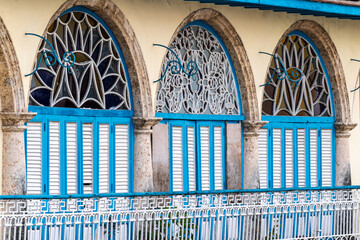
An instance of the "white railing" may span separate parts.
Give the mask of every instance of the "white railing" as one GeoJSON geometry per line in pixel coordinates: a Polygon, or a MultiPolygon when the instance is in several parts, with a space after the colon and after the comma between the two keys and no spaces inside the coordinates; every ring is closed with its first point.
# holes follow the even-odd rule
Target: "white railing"
{"type": "Polygon", "coordinates": [[[346,239],[360,239],[360,190],[350,189],[339,189],[333,190],[329,190],[265,192],[246,192],[242,191],[221,193],[217,192],[196,194],[159,196],[141,194],[129,196],[117,195],[103,197],[85,196],[74,198],[67,197],[56,199],[52,197],[45,199],[32,199],[28,196],[13,198],[8,196],[0,198],[0,231],[1,239],[119,239],[225,239],[346,239]]]}

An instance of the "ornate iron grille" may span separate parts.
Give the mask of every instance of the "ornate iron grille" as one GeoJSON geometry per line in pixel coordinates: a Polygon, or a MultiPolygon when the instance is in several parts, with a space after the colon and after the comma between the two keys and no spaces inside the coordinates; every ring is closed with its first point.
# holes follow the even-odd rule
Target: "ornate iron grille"
{"type": "Polygon", "coordinates": [[[99,109],[112,109],[131,110],[130,98],[128,81],[124,64],[120,51],[110,33],[97,19],[84,12],[76,11],[66,13],[57,18],[49,28],[45,36],[49,43],[43,40],[37,55],[37,62],[41,62],[38,69],[34,74],[32,79],[30,95],[30,105],[56,107],[84,108],[99,109]],[[62,56],[67,52],[72,52],[76,58],[75,64],[68,68],[63,68],[58,62],[54,61],[53,57],[50,52],[52,51],[50,44],[52,45],[57,56],[62,56]]]}
{"type": "Polygon", "coordinates": [[[323,116],[327,117],[332,115],[330,87],[319,57],[317,53],[310,43],[303,37],[296,35],[289,35],[282,40],[275,51],[275,56],[271,62],[267,72],[266,82],[269,82],[265,86],[262,105],[262,114],[274,116],[323,116]],[[289,74],[296,68],[301,70],[303,75],[299,82],[295,83],[286,78],[284,79],[278,79],[278,74],[273,74],[274,71],[281,69],[281,65],[280,61],[282,61],[287,72],[289,74]],[[268,81],[273,77],[272,81],[268,81]]]}
{"type": "Polygon", "coordinates": [[[187,74],[183,71],[176,71],[179,66],[171,65],[171,71],[166,71],[168,64],[177,60],[176,56],[169,51],[166,54],[161,75],[165,76],[159,83],[156,106],[156,111],[162,113],[202,114],[240,115],[238,95],[234,75],[228,58],[218,38],[204,27],[196,25],[189,25],[181,30],[178,34],[177,38],[171,43],[170,49],[174,51],[182,62],[184,66],[191,61],[196,62],[198,66],[198,71],[194,74],[187,74]]]}

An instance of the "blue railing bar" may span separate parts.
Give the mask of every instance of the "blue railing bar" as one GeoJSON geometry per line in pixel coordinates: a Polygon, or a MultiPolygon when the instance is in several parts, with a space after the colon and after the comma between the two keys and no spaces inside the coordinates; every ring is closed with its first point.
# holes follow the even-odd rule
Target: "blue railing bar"
{"type": "Polygon", "coordinates": [[[113,193],[91,194],[81,194],[59,195],[0,195],[0,200],[21,199],[60,199],[83,198],[103,198],[126,197],[140,197],[149,196],[188,195],[194,195],[217,194],[252,193],[266,193],[285,192],[308,191],[316,191],[339,190],[345,190],[360,189],[360,185],[353,185],[351,186],[323,187],[292,188],[261,189],[222,190],[202,191],[190,191],[168,192],[150,192],[128,193],[113,193]]]}

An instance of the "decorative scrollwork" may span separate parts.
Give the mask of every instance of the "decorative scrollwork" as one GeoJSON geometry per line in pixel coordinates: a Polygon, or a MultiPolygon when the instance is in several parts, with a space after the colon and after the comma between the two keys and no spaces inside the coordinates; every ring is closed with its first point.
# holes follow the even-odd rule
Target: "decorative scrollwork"
{"type": "MultiPolygon", "coordinates": [[[[360,70],[358,74],[358,78],[359,86],[358,87],[350,91],[350,92],[354,92],[358,90],[359,88],[360,90],[360,70]]],[[[360,62],[360,60],[354,59],[350,59],[351,61],[360,62]]]]}
{"type": "Polygon", "coordinates": [[[281,59],[272,54],[265,52],[259,52],[260,54],[264,54],[269,55],[276,59],[281,65],[281,67],[275,69],[272,74],[270,79],[264,84],[260,85],[260,87],[267,85],[271,84],[270,83],[273,79],[275,74],[277,75],[277,79],[280,80],[288,79],[290,81],[294,83],[295,83],[295,87],[297,87],[304,74],[303,73],[300,69],[296,68],[292,68],[286,69],[281,59]],[[291,70],[291,75],[290,77],[288,73],[289,69],[291,70]]]}
{"type": "Polygon", "coordinates": [[[187,25],[179,31],[176,37],[170,45],[166,54],[162,68],[158,89],[156,100],[156,112],[163,113],[198,114],[237,115],[241,114],[239,93],[236,84],[236,76],[225,48],[216,34],[205,26],[194,25],[187,25]],[[180,63],[188,63],[184,66],[180,63]]]}
{"type": "Polygon", "coordinates": [[[159,81],[164,78],[167,72],[169,67],[170,67],[171,73],[174,74],[180,74],[181,71],[185,73],[186,75],[190,76],[194,76],[199,70],[198,64],[194,61],[189,61],[186,65],[186,71],[184,68],[179,57],[178,56],[173,50],[163,45],[159,44],[153,44],[153,46],[159,46],[165,48],[173,54],[176,58],[176,60],[169,61],[167,64],[163,73],[159,79],[155,81],[152,82],[155,83],[159,81]]]}
{"type": "Polygon", "coordinates": [[[51,50],[52,51],[44,51],[40,57],[37,65],[34,71],[30,73],[25,75],[25,77],[29,76],[35,73],[39,68],[41,64],[42,59],[44,59],[46,65],[49,66],[53,66],[57,61],[62,67],[67,68],[69,74],[71,74],[72,73],[71,68],[75,63],[76,59],[74,53],[70,51],[67,51],[63,54],[62,59],[60,59],[51,43],[45,38],[39,35],[31,33],[25,33],[25,35],[30,35],[35,36],[40,38],[44,41],[50,46],[51,50]]]}

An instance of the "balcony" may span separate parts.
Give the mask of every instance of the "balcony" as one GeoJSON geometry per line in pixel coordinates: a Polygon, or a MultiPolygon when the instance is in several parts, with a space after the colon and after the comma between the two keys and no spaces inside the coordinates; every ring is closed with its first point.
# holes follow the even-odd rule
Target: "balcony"
{"type": "Polygon", "coordinates": [[[2,239],[108,239],[248,239],[348,239],[360,239],[360,187],[352,186],[350,187],[311,189],[281,189],[274,191],[252,190],[197,192],[184,192],[167,195],[160,193],[106,194],[40,197],[41,196],[0,196],[0,233],[2,239]]]}

